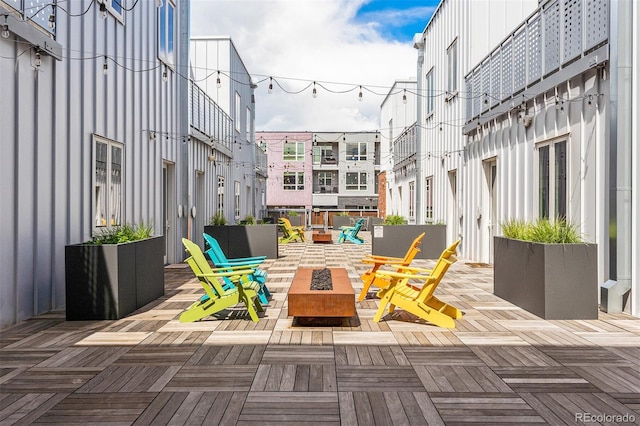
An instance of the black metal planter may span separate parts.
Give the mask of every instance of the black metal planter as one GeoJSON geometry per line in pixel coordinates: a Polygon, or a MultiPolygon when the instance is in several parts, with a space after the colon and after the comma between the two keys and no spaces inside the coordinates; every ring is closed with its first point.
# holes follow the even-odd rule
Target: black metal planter
{"type": "Polygon", "coordinates": [[[122,318],[139,308],[164,295],[164,237],[153,237],[148,239],[120,244],[109,244],[101,245],[83,244],[69,245],[65,247],[66,303],[66,320],[112,320],[122,318]]]}
{"type": "Polygon", "coordinates": [[[438,259],[447,246],[446,241],[446,225],[374,225],[372,228],[372,254],[376,255],[396,257],[404,257],[409,247],[415,238],[424,231],[426,233],[420,246],[421,251],[416,257],[416,259],[438,259]]]}
{"type": "Polygon", "coordinates": [[[264,256],[274,259],[278,257],[278,242],[277,225],[273,224],[266,224],[262,225],[240,225],[204,226],[204,232],[217,240],[225,254],[229,258],[264,256]]]}

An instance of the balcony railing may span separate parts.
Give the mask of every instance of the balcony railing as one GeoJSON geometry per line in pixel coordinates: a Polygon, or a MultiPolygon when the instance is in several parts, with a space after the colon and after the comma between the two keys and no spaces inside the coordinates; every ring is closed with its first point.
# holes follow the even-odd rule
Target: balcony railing
{"type": "MultiPolygon", "coordinates": [[[[465,77],[465,83],[467,95],[466,110],[466,121],[469,123],[500,104],[510,103],[513,98],[526,90],[528,99],[550,88],[550,84],[534,87],[543,81],[551,79],[555,85],[561,82],[556,74],[563,74],[562,70],[576,63],[607,43],[609,39],[609,10],[610,0],[553,0],[544,3],[519,26],[465,77]]],[[[576,75],[583,68],[597,65],[605,60],[606,48],[601,55],[593,55],[580,67],[573,67],[571,74],[576,75]]]]}
{"type": "Polygon", "coordinates": [[[206,135],[211,138],[213,142],[218,143],[231,151],[233,141],[231,137],[233,126],[233,122],[229,116],[200,88],[192,81],[189,82],[189,119],[191,127],[206,135]]]}
{"type": "Polygon", "coordinates": [[[416,125],[414,124],[403,132],[393,143],[393,164],[396,166],[407,161],[413,156],[415,162],[416,142],[416,125]]]}

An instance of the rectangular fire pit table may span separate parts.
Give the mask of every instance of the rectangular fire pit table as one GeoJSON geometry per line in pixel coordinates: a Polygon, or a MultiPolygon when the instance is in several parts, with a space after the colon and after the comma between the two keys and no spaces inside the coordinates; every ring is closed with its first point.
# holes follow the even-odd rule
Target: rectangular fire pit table
{"type": "Polygon", "coordinates": [[[352,317],[356,315],[355,306],[355,293],[345,268],[330,268],[332,281],[333,290],[310,290],[313,269],[323,269],[321,268],[299,268],[296,273],[288,293],[288,315],[298,317],[352,317]]]}

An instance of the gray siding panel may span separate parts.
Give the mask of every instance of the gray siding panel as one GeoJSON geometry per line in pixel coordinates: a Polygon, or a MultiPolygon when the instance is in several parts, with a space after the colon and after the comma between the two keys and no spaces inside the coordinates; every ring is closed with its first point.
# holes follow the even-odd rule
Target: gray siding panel
{"type": "MultiPolygon", "coordinates": [[[[58,61],[43,53],[41,68],[36,71],[33,66],[33,52],[26,43],[16,43],[12,35],[8,40],[0,39],[0,123],[3,154],[0,166],[0,196],[7,207],[0,216],[0,266],[3,272],[0,284],[0,328],[64,305],[65,297],[64,245],[85,241],[91,236],[93,222],[93,158],[94,134],[125,145],[124,194],[124,217],[125,222],[153,221],[156,235],[162,234],[162,159],[179,163],[182,137],[188,129],[180,129],[180,107],[177,100],[178,84],[183,84],[182,79],[170,72],[168,82],[162,82],[162,70],[157,56],[156,3],[143,1],[125,15],[125,25],[110,15],[106,20],[99,19],[96,6],[85,15],[72,17],[65,13],[57,13],[57,42],[63,46],[62,60],[58,61]],[[104,54],[109,57],[107,76],[103,75],[104,54]],[[155,142],[149,140],[150,129],[159,135],[155,142]]],[[[77,15],[87,10],[90,0],[74,0],[65,6],[71,15],[77,15]]],[[[176,12],[176,58],[179,53],[180,14],[176,12]]],[[[172,229],[179,236],[180,225],[172,229]]],[[[181,199],[179,185],[176,198],[181,199]]]]}

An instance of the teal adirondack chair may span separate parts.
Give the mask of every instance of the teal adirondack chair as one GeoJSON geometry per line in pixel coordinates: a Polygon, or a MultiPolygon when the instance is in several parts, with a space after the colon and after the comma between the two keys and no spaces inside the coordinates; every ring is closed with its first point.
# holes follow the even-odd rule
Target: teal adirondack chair
{"type": "Polygon", "coordinates": [[[245,305],[251,318],[255,322],[260,321],[257,312],[264,311],[258,300],[258,293],[259,285],[254,281],[243,280],[242,277],[254,272],[256,265],[220,268],[212,269],[198,245],[183,237],[182,241],[189,256],[186,261],[200,282],[206,294],[204,294],[180,315],[179,322],[194,322],[241,303],[245,305]],[[232,288],[225,289],[218,278],[227,277],[234,284],[232,288]]]}
{"type": "Polygon", "coordinates": [[[364,224],[365,218],[360,218],[353,227],[344,226],[340,228],[341,232],[338,238],[338,242],[339,244],[347,240],[352,242],[356,244],[361,244],[365,242],[363,238],[359,237],[358,234],[364,224]]]}
{"type": "MultiPolygon", "coordinates": [[[[258,265],[263,263],[267,256],[262,256],[243,258],[228,259],[216,239],[208,234],[203,233],[204,239],[209,248],[205,251],[206,255],[210,258],[216,267],[221,269],[250,265],[258,265]]],[[[266,285],[266,281],[267,275],[265,271],[259,269],[255,269],[254,273],[248,275],[244,278],[250,281],[254,281],[258,283],[260,287],[258,293],[261,304],[267,304],[271,294],[266,285]]],[[[228,277],[222,277],[225,283],[224,288],[230,288],[233,284],[228,277]]]]}

